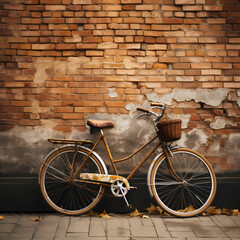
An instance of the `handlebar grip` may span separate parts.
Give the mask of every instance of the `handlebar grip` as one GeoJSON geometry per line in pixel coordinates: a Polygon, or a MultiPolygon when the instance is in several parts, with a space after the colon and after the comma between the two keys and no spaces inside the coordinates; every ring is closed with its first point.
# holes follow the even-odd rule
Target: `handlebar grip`
{"type": "Polygon", "coordinates": [[[166,104],[158,103],[151,103],[151,106],[155,106],[164,107],[165,105],[166,104]]]}
{"type": "Polygon", "coordinates": [[[149,113],[149,110],[142,108],[137,108],[137,110],[144,112],[149,113]]]}

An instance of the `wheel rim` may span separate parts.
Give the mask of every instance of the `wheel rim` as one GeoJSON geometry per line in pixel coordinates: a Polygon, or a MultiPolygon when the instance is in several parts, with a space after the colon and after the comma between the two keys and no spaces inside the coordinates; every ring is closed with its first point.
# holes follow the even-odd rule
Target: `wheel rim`
{"type": "MultiPolygon", "coordinates": [[[[42,184],[42,190],[45,198],[50,205],[56,210],[63,213],[72,215],[77,214],[83,213],[95,206],[95,205],[100,199],[103,187],[87,183],[80,182],[79,174],[76,178],[76,181],[70,178],[71,174],[71,170],[70,165],[74,155],[74,149],[70,148],[60,152],[49,161],[45,167],[45,171],[43,171],[42,184]]],[[[90,156],[87,162],[83,169],[84,172],[102,173],[102,169],[100,168],[99,163],[90,156]]],[[[77,153],[75,163],[74,174],[78,168],[83,160],[88,154],[82,151],[77,153]]]]}
{"type": "Polygon", "coordinates": [[[159,161],[155,168],[154,173],[152,184],[152,188],[156,199],[161,207],[165,209],[168,213],[179,216],[189,216],[196,215],[203,211],[211,202],[215,193],[215,189],[214,185],[215,183],[213,174],[208,164],[204,161],[197,155],[192,152],[182,151],[177,151],[173,153],[173,157],[172,161],[173,167],[177,174],[184,182],[179,182],[173,177],[169,173],[166,160],[165,158],[159,161]]]}

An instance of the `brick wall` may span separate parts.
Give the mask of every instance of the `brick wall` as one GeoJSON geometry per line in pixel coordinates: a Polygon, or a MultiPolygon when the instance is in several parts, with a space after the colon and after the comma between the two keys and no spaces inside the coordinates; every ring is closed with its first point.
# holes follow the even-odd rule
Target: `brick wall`
{"type": "Polygon", "coordinates": [[[240,169],[237,157],[239,149],[240,83],[240,5],[238,0],[0,0],[0,15],[1,19],[0,36],[0,127],[2,132],[8,132],[17,127],[28,130],[38,127],[47,127],[64,134],[74,131],[86,131],[85,119],[92,114],[118,115],[129,114],[129,105],[141,106],[152,101],[165,102],[171,106],[169,115],[181,117],[187,116],[184,128],[185,143],[190,146],[191,136],[198,135],[200,143],[199,148],[206,152],[211,162],[221,170],[240,169]],[[233,152],[235,148],[235,157],[229,159],[228,154],[233,152]]]}

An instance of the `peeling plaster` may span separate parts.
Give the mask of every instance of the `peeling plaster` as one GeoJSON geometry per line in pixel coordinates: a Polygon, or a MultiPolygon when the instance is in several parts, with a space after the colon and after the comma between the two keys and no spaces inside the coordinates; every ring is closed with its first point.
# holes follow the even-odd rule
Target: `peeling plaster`
{"type": "Polygon", "coordinates": [[[167,116],[171,119],[181,119],[182,121],[181,129],[182,127],[182,129],[186,129],[188,127],[188,123],[190,119],[191,115],[189,114],[168,114],[167,116]]]}
{"type": "Polygon", "coordinates": [[[53,63],[51,59],[47,58],[39,58],[41,59],[36,59],[38,60],[34,62],[34,67],[36,70],[36,72],[34,76],[33,81],[37,87],[43,87],[45,81],[48,77],[48,74],[46,73],[46,69],[50,68],[52,63],[53,63]]]}
{"type": "Polygon", "coordinates": [[[237,94],[239,97],[237,100],[237,103],[240,108],[240,92],[240,91],[237,91],[237,94]]]}
{"type": "Polygon", "coordinates": [[[124,58],[123,63],[125,68],[128,69],[132,69],[136,68],[136,65],[137,63],[133,61],[133,58],[131,58],[127,57],[129,58],[124,58]]]}
{"type": "Polygon", "coordinates": [[[210,124],[210,128],[217,130],[218,129],[223,129],[227,126],[225,125],[237,126],[237,123],[235,123],[231,121],[218,116],[216,118],[215,116],[215,121],[211,123],[210,124]]]}
{"type": "Polygon", "coordinates": [[[109,92],[108,96],[109,94],[109,97],[114,98],[116,98],[118,95],[116,91],[115,93],[115,88],[107,88],[109,92]]]}
{"type": "Polygon", "coordinates": [[[178,144],[181,146],[185,146],[191,149],[196,150],[202,145],[208,145],[208,141],[209,135],[207,135],[207,133],[200,129],[194,129],[188,132],[189,133],[184,133],[183,132],[182,137],[178,142],[178,144]]]}
{"type": "Polygon", "coordinates": [[[86,57],[70,57],[68,58],[67,67],[67,74],[76,74],[77,69],[81,68],[81,64],[90,62],[90,59],[86,57]]]}
{"type": "Polygon", "coordinates": [[[171,105],[173,99],[174,99],[179,102],[195,100],[193,101],[198,102],[203,102],[211,106],[216,106],[220,105],[222,101],[226,98],[230,90],[228,89],[223,88],[219,88],[215,90],[205,89],[198,89],[194,90],[190,89],[185,89],[175,90],[172,92],[164,95],[160,97],[155,93],[146,94],[148,100],[158,102],[164,103],[168,105],[171,105]]]}
{"type": "MultiPolygon", "coordinates": [[[[133,117],[137,112],[137,108],[139,107],[147,109],[150,109],[150,105],[148,101],[144,101],[144,103],[142,104],[137,105],[133,103],[130,103],[125,106],[125,109],[129,111],[130,118],[131,117],[133,117]]],[[[143,97],[142,96],[138,96],[138,100],[141,102],[143,97]]]]}

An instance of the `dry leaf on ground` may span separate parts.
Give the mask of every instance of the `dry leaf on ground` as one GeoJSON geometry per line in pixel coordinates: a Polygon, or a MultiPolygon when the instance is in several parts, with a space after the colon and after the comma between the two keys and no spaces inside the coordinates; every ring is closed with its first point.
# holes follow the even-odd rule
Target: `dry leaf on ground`
{"type": "Polygon", "coordinates": [[[194,211],[196,209],[191,205],[186,208],[178,211],[178,212],[182,212],[185,213],[194,211]]]}
{"type": "Polygon", "coordinates": [[[0,216],[0,220],[3,220],[5,218],[2,216],[0,216]]]}
{"type": "Polygon", "coordinates": [[[136,208],[135,211],[129,214],[131,217],[137,217],[143,215],[143,213],[140,213],[136,208]]]}
{"type": "Polygon", "coordinates": [[[216,209],[216,207],[215,206],[211,206],[201,215],[205,216],[216,215],[220,215],[221,213],[221,209],[216,209]]]}
{"type": "Polygon", "coordinates": [[[90,210],[88,214],[88,216],[98,216],[99,214],[98,213],[93,211],[94,210],[90,210]]]}
{"type": "Polygon", "coordinates": [[[41,221],[41,216],[37,216],[39,217],[29,217],[30,220],[35,221],[41,221]]]}
{"type": "Polygon", "coordinates": [[[151,206],[148,208],[145,209],[147,210],[149,214],[160,214],[160,215],[164,214],[162,209],[158,206],[156,208],[151,202],[151,206]]]}
{"type": "Polygon", "coordinates": [[[107,219],[112,217],[108,215],[104,209],[103,213],[99,214],[99,217],[107,219]]]}

